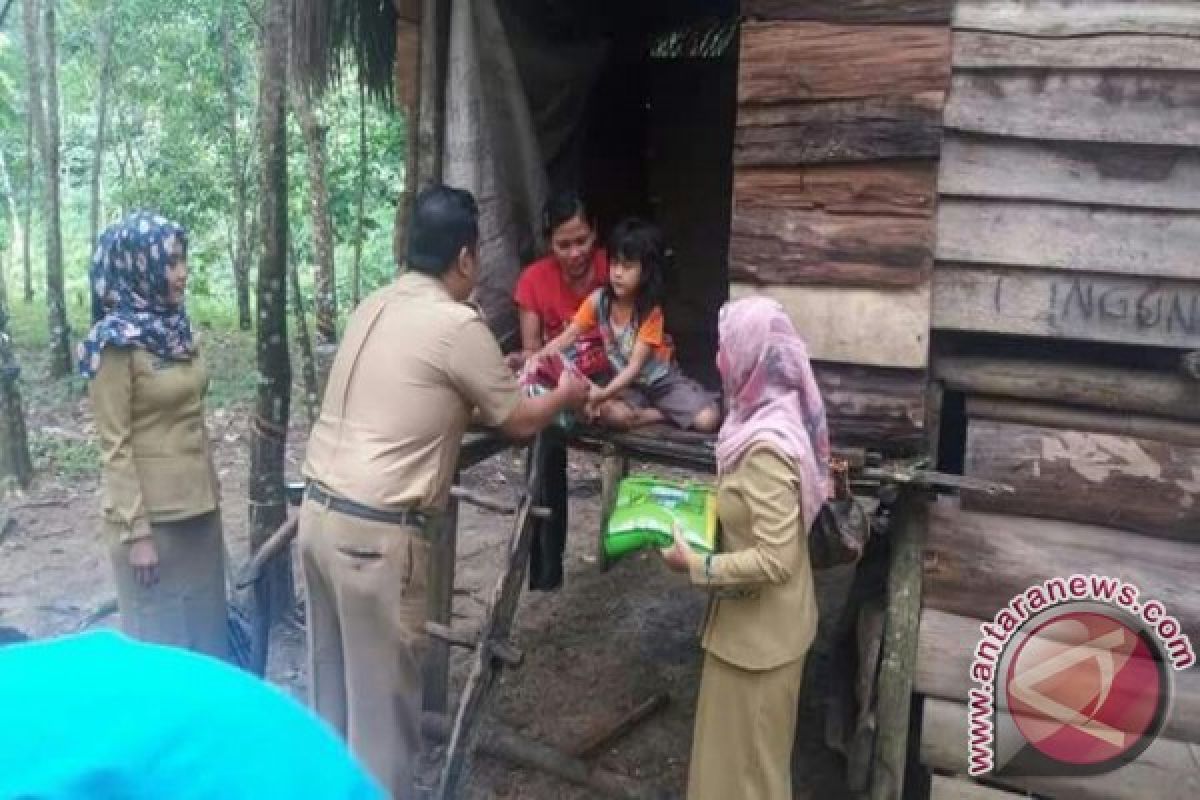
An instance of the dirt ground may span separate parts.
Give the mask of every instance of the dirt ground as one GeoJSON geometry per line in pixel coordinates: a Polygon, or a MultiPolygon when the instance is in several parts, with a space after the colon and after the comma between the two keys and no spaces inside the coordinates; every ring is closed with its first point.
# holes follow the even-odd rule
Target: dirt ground
{"type": "MultiPolygon", "coordinates": [[[[599,465],[590,455],[574,454],[571,465],[571,524],[566,587],[555,593],[525,593],[518,613],[516,643],[525,653],[525,665],[501,679],[488,714],[529,736],[564,748],[661,690],[670,694],[670,705],[595,759],[597,765],[683,795],[701,656],[697,633],[705,598],[662,567],[655,555],[632,556],[602,573],[593,558],[598,521],[599,465]]],[[[32,490],[8,504],[9,521],[0,532],[0,622],[38,638],[78,631],[96,609],[114,596],[108,564],[99,542],[98,477],[94,472],[70,478],[42,474],[32,490]]],[[[840,777],[841,759],[821,745],[828,667],[827,645],[820,641],[811,656],[794,763],[796,797],[832,800],[849,796],[840,777]]],[[[506,519],[465,507],[461,513],[455,605],[456,622],[467,628],[477,625],[493,587],[510,527],[506,519]]],[[[247,409],[234,407],[209,414],[222,490],[225,527],[234,564],[243,563],[246,555],[245,482],[248,464],[247,409]]],[[[549,776],[485,757],[478,758],[466,798],[586,798],[594,795],[549,776]]],[[[303,698],[306,686],[302,629],[298,617],[273,631],[268,677],[303,698]]],[[[30,409],[30,429],[43,435],[85,441],[94,434],[84,401],[77,399],[58,406],[30,409]]],[[[468,472],[464,481],[484,494],[513,497],[520,470],[515,453],[505,452],[468,472]]],[[[824,575],[818,580],[825,627],[835,617],[847,577],[824,575]]],[[[303,427],[298,425],[291,435],[287,472],[297,476],[303,449],[303,427]]],[[[467,655],[455,654],[451,674],[456,692],[465,679],[467,655]]],[[[118,625],[114,615],[94,624],[118,625]]]]}

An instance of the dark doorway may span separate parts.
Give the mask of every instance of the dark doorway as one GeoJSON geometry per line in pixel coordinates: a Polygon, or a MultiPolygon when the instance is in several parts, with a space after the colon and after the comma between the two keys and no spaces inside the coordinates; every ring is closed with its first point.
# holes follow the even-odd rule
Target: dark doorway
{"type": "Polygon", "coordinates": [[[577,118],[572,133],[564,135],[562,110],[572,105],[543,69],[535,73],[523,66],[521,71],[539,127],[552,187],[578,187],[598,219],[602,237],[622,217],[639,214],[661,225],[674,256],[664,312],[683,371],[712,388],[719,386],[715,365],[717,309],[728,297],[728,257],[731,208],[737,72],[737,0],[615,0],[603,3],[569,3],[550,0],[511,0],[511,8],[547,45],[561,51],[576,42],[582,58],[601,51],[591,72],[581,80],[581,70],[562,70],[565,77],[577,82],[577,118]]]}

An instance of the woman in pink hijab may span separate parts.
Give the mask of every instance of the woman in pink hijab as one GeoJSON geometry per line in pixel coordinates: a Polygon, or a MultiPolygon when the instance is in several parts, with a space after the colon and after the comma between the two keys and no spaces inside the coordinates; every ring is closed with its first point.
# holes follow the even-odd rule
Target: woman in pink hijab
{"type": "Polygon", "coordinates": [[[722,553],[705,557],[692,552],[679,536],[663,557],[672,569],[688,572],[693,583],[713,590],[703,633],[704,661],[689,774],[688,800],[791,800],[791,754],[805,658],[816,632],[817,610],[806,536],[829,491],[829,441],[824,408],[804,345],[781,306],[769,298],[750,297],[726,305],[720,312],[718,366],[729,411],[717,442],[718,483],[717,502],[722,528],[722,553]]]}

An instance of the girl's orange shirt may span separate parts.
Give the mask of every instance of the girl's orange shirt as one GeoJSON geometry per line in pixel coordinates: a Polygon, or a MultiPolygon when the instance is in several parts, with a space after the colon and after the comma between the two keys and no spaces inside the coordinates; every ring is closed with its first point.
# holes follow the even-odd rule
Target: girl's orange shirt
{"type": "MultiPolygon", "coordinates": [[[[665,330],[665,318],[660,306],[655,306],[640,324],[636,334],[636,341],[644,343],[651,347],[653,357],[660,362],[669,363],[673,356],[673,348],[665,330]]],[[[587,298],[579,307],[573,319],[574,324],[584,332],[592,330],[600,324],[598,306],[599,290],[587,298]]],[[[608,324],[615,328],[610,312],[608,324]]],[[[631,356],[632,352],[624,354],[626,358],[631,356]]]]}

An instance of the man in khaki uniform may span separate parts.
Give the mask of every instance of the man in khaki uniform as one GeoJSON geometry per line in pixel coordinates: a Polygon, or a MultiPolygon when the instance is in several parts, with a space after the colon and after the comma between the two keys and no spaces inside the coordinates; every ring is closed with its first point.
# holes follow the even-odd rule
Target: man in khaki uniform
{"type": "Polygon", "coordinates": [[[314,708],[348,739],[351,748],[398,800],[414,798],[413,766],[420,747],[421,669],[425,647],[426,590],[430,537],[448,498],[463,434],[474,409],[480,421],[514,437],[528,437],[549,424],[560,410],[584,406],[588,388],[582,380],[568,378],[554,391],[536,398],[523,398],[494,338],[476,311],[465,303],[477,280],[478,210],[470,193],[436,185],[418,195],[410,222],[407,273],[364,300],[352,316],[331,369],[321,413],[311,435],[304,472],[309,483],[300,517],[299,544],[306,584],[311,691],[314,708]]]}

